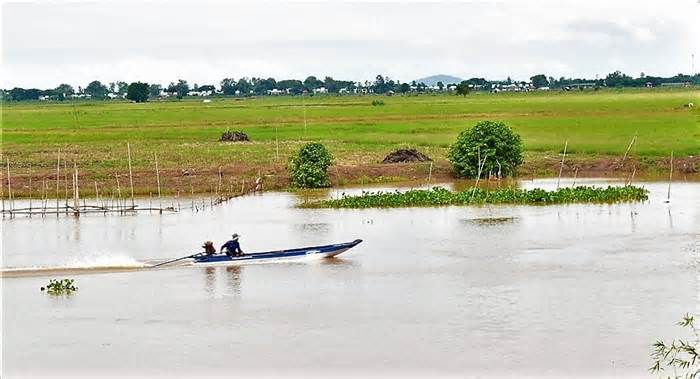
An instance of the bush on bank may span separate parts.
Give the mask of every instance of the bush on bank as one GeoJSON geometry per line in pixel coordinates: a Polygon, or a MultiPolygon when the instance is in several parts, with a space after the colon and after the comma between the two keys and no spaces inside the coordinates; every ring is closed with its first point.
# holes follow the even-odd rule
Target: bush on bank
{"type": "Polygon", "coordinates": [[[456,141],[449,149],[448,158],[452,164],[457,177],[462,178],[476,178],[479,173],[484,177],[491,175],[502,177],[514,175],[518,166],[523,162],[523,150],[520,136],[502,122],[488,121],[481,121],[472,128],[461,132],[456,141]]]}
{"type": "Polygon", "coordinates": [[[297,187],[304,188],[320,188],[330,186],[330,180],[328,174],[328,169],[332,163],[333,159],[331,155],[322,143],[306,143],[299,151],[291,156],[289,161],[288,170],[292,184],[297,187]]]}

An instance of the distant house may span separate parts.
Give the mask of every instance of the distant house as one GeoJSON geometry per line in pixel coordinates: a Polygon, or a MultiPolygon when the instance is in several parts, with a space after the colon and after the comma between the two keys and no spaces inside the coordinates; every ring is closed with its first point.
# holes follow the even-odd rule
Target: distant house
{"type": "Polygon", "coordinates": [[[275,89],[277,88],[270,90],[267,91],[268,96],[269,95],[281,95],[286,94],[286,92],[285,90],[275,89]]]}
{"type": "Polygon", "coordinates": [[[316,88],[312,91],[316,94],[327,94],[328,92],[328,90],[324,87],[318,87],[320,88],[316,88]]]}
{"type": "Polygon", "coordinates": [[[690,83],[686,82],[674,82],[670,83],[662,83],[661,86],[664,87],[689,87],[690,85],[690,83]]]}
{"type": "Polygon", "coordinates": [[[588,88],[593,88],[598,87],[598,83],[592,82],[586,82],[584,83],[577,83],[569,84],[568,86],[564,87],[564,90],[578,89],[582,90],[588,88]]]}
{"type": "Polygon", "coordinates": [[[213,93],[213,91],[209,90],[204,91],[200,91],[190,90],[192,91],[188,91],[187,94],[188,96],[192,96],[207,97],[212,95],[213,93]]]}
{"type": "Polygon", "coordinates": [[[348,94],[349,92],[347,88],[342,88],[339,90],[339,94],[348,94]]]}

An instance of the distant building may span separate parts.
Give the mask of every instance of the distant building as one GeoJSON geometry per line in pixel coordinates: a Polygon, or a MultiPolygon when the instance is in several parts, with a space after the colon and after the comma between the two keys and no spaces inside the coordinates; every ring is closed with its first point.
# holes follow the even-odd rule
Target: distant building
{"type": "Polygon", "coordinates": [[[315,89],[312,91],[316,94],[327,94],[328,92],[328,90],[324,87],[320,87],[315,89]]]}
{"type": "Polygon", "coordinates": [[[662,83],[661,86],[664,87],[689,87],[691,83],[687,82],[673,82],[671,83],[662,83]]]}

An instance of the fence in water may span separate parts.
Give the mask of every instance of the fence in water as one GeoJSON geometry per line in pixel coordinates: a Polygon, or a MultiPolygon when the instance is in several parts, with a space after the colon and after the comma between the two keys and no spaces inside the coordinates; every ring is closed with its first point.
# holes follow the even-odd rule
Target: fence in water
{"type": "Polygon", "coordinates": [[[183,198],[179,189],[174,197],[164,198],[162,194],[160,171],[157,157],[154,153],[155,168],[156,196],[155,202],[152,194],[147,199],[141,198],[137,200],[134,194],[133,173],[131,163],[131,150],[128,144],[129,192],[128,196],[123,196],[119,176],[115,174],[116,191],[112,190],[110,196],[104,196],[105,190],[100,197],[100,186],[94,181],[94,196],[89,198],[81,197],[78,165],[75,161],[70,170],[66,161],[61,162],[60,151],[57,160],[55,178],[55,197],[50,197],[49,183],[43,178],[38,198],[34,198],[31,167],[29,171],[29,197],[22,200],[21,206],[17,206],[12,187],[12,176],[10,160],[6,158],[6,170],[0,174],[0,198],[2,203],[0,212],[3,218],[23,215],[28,216],[66,215],[79,216],[83,214],[112,214],[121,215],[148,212],[166,213],[187,210],[198,212],[223,203],[237,197],[263,190],[262,179],[259,173],[255,180],[248,183],[243,179],[239,189],[231,184],[228,189],[223,188],[223,171],[219,167],[217,184],[207,196],[196,198],[191,185],[190,198],[183,198]]]}

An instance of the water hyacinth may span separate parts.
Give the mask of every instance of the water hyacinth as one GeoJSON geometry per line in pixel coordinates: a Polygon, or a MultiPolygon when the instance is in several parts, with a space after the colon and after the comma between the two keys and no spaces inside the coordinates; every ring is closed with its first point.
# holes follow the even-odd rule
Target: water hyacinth
{"type": "Polygon", "coordinates": [[[344,195],[340,198],[319,201],[306,205],[311,207],[328,208],[371,208],[394,207],[408,207],[486,204],[531,204],[538,205],[572,203],[606,203],[643,201],[648,199],[648,189],[629,185],[620,187],[612,186],[605,187],[579,186],[572,188],[562,188],[552,191],[536,188],[531,190],[512,188],[504,188],[493,190],[488,190],[477,188],[454,192],[441,187],[434,187],[430,189],[415,189],[403,192],[398,191],[390,192],[367,192],[363,191],[361,195],[353,196],[344,195]]]}
{"type": "Polygon", "coordinates": [[[64,279],[58,280],[50,279],[49,284],[45,287],[40,287],[41,291],[47,291],[48,294],[53,295],[70,294],[78,289],[74,284],[74,279],[64,279]]]}

